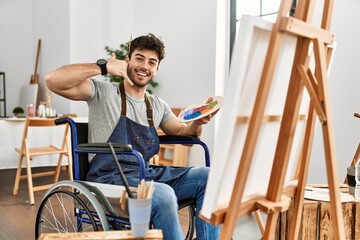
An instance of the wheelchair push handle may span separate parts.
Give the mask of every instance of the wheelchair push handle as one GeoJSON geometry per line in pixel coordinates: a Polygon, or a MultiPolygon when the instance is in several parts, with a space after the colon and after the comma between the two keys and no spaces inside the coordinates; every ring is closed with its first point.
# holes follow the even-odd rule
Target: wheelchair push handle
{"type": "Polygon", "coordinates": [[[54,120],[55,125],[59,125],[68,123],[67,117],[63,118],[58,118],[54,120]]]}

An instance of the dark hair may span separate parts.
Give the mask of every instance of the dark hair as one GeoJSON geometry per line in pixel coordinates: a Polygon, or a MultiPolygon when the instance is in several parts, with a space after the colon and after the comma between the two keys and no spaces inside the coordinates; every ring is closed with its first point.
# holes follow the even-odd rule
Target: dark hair
{"type": "Polygon", "coordinates": [[[159,59],[159,64],[161,61],[165,56],[165,47],[163,42],[153,34],[149,33],[149,34],[142,36],[140,36],[132,40],[130,44],[129,58],[131,58],[131,56],[134,50],[138,49],[139,50],[144,50],[144,49],[156,51],[159,59]]]}

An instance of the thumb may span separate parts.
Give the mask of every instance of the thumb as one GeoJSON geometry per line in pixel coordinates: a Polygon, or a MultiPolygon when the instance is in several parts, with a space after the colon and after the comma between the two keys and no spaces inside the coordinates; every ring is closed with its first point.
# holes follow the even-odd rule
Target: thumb
{"type": "Polygon", "coordinates": [[[111,59],[114,60],[116,59],[116,55],[113,51],[113,53],[111,53],[111,59]]]}

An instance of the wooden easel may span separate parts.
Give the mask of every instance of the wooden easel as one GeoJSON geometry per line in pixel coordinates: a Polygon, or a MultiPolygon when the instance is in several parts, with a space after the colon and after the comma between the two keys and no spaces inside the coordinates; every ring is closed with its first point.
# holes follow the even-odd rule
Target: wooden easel
{"type": "Polygon", "coordinates": [[[41,39],[38,40],[37,52],[35,66],[34,73],[31,77],[30,82],[30,84],[39,84],[39,79],[38,68],[38,64],[40,56],[41,44],[41,39]]]}
{"type": "Polygon", "coordinates": [[[267,214],[267,220],[263,235],[264,239],[273,239],[279,213],[287,210],[290,204],[290,197],[295,196],[295,204],[289,239],[297,239],[299,231],[304,199],[304,193],[308,172],[310,156],[314,133],[316,116],[320,119],[325,150],[326,166],[331,203],[331,217],[334,239],[345,239],[345,235],[340,198],[337,169],[332,128],[332,121],[327,90],[327,76],[332,50],[329,46],[334,42],[333,35],[329,30],[333,6],[333,0],[325,0],[322,17],[321,28],[315,27],[310,24],[315,0],[299,0],[294,17],[289,17],[292,0],[282,0],[278,14],[277,20],[273,27],[269,45],[253,110],[248,122],[248,129],[232,194],[229,205],[225,210],[213,212],[211,218],[206,220],[216,225],[223,223],[221,239],[226,240],[231,239],[237,219],[243,215],[261,210],[267,214]],[[283,112],[278,140],[273,162],[270,180],[265,197],[256,197],[242,204],[246,183],[261,125],[264,120],[265,107],[272,83],[276,61],[279,56],[280,49],[286,34],[295,35],[297,39],[296,50],[285,105],[283,112]],[[284,181],[289,161],[289,156],[293,142],[296,123],[300,117],[299,112],[303,91],[305,87],[309,94],[311,100],[309,109],[298,174],[298,181],[296,186],[284,187],[284,181]],[[310,67],[310,57],[308,53],[313,50],[315,55],[315,69],[314,74],[310,67]]]}

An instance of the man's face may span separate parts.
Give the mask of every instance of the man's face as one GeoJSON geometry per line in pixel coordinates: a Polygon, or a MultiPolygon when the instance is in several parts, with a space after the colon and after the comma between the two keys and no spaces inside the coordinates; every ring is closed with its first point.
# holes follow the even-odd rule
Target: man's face
{"type": "Polygon", "coordinates": [[[128,60],[127,73],[128,76],[135,86],[141,87],[145,87],[151,80],[155,76],[158,69],[159,60],[156,52],[151,50],[136,50],[132,54],[130,59],[128,60]]]}

